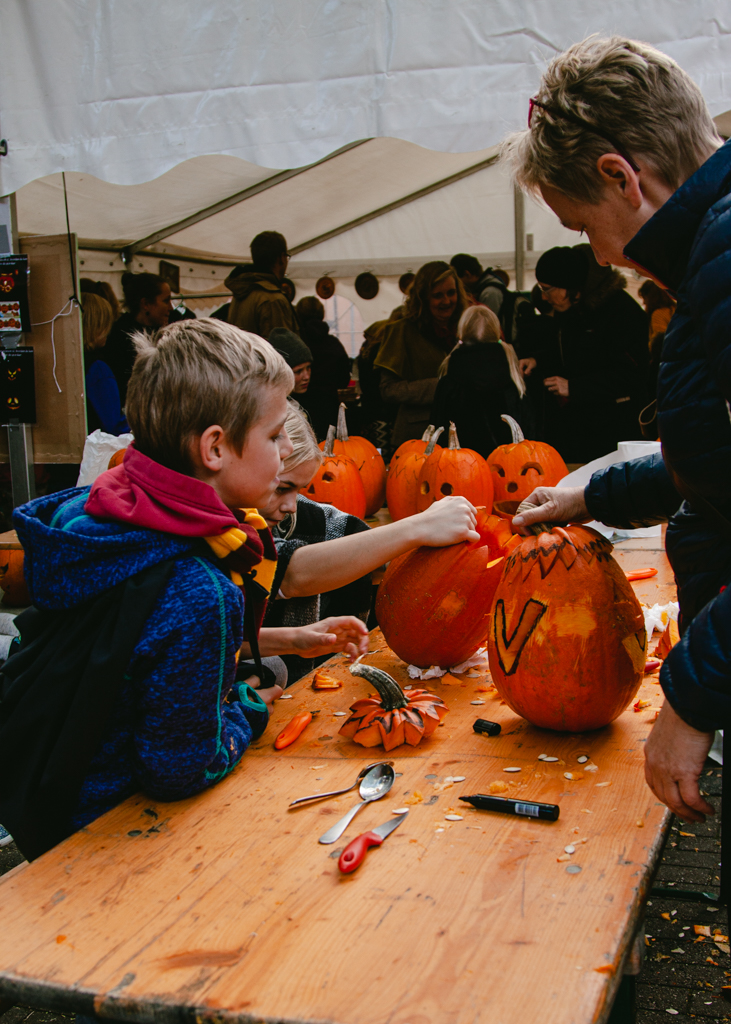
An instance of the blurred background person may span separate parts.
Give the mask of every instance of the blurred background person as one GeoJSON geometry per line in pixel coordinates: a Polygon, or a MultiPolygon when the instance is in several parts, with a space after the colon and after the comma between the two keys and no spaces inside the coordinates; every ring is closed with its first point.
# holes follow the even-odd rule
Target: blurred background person
{"type": "Polygon", "coordinates": [[[661,288],[652,280],[646,279],[639,288],[639,296],[649,317],[649,335],[648,340],[649,362],[649,381],[650,397],[654,398],[656,390],[662,346],[666,330],[676,309],[676,303],[667,291],[661,288]]]}
{"type": "Polygon", "coordinates": [[[298,326],[292,305],[282,289],[289,258],[285,237],[278,232],[266,231],[257,235],[250,243],[250,248],[253,265],[242,270],[238,267],[223,282],[233,295],[228,314],[228,322],[242,329],[256,334],[266,339],[274,328],[285,328],[297,334],[298,326]]]}
{"type": "Polygon", "coordinates": [[[339,400],[338,391],[348,387],[350,381],[351,361],[339,339],[330,333],[325,317],[324,306],[316,296],[308,296],[298,302],[296,308],[297,319],[300,326],[300,336],[311,353],[311,374],[307,391],[297,395],[297,400],[307,412],[313,429],[319,441],[325,440],[329,425],[337,422],[339,400]]]}
{"type": "Polygon", "coordinates": [[[118,300],[111,285],[105,281],[96,281],[86,278],[80,278],[80,289],[81,293],[92,293],[106,299],[112,309],[113,319],[115,321],[120,317],[122,310],[118,300]]]}
{"type": "Polygon", "coordinates": [[[168,324],[172,310],[171,290],[169,284],[157,275],[145,272],[137,274],[126,272],[122,275],[122,286],[127,310],[114,323],[107,339],[104,359],[114,374],[119,390],[122,407],[126,400],[127,387],[136,356],[136,351],[131,340],[133,334],[140,330],[150,333],[168,324]]]}
{"type": "Polygon", "coordinates": [[[291,395],[299,402],[307,393],[311,378],[312,354],[309,348],[298,335],[285,328],[276,328],[270,332],[267,340],[284,358],[293,371],[295,382],[291,395]]]}
{"type": "Polygon", "coordinates": [[[380,371],[380,393],[384,401],[396,408],[391,441],[394,449],[406,440],[420,438],[429,423],[429,416],[434,399],[440,365],[457,342],[457,324],[469,302],[454,268],[442,261],[433,261],[419,268],[406,301],[406,316],[386,325],[381,344],[373,365],[380,371]]]}
{"type": "Polygon", "coordinates": [[[83,332],[87,420],[89,433],[99,429],[116,436],[130,429],[122,412],[119,389],[114,375],[105,359],[107,338],[114,322],[113,310],[108,301],[95,293],[87,292],[83,294],[82,328],[83,332]]]}

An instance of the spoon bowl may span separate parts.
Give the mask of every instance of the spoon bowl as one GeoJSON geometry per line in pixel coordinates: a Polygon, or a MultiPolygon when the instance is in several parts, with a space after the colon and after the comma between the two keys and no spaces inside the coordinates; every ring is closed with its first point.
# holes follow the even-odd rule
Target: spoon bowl
{"type": "Polygon", "coordinates": [[[320,837],[319,843],[326,845],[336,842],[345,831],[359,810],[368,803],[379,800],[389,792],[395,780],[395,773],[393,768],[389,763],[381,762],[373,766],[364,776],[359,787],[361,801],[357,804],[341,819],[320,837]]]}

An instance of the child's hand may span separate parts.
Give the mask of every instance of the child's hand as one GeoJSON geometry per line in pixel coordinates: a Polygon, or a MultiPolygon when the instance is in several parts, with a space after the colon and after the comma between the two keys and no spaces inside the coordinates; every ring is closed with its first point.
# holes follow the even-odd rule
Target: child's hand
{"type": "Polygon", "coordinates": [[[368,631],[366,626],[359,618],[352,616],[329,617],[312,625],[297,627],[292,630],[292,639],[295,652],[302,657],[313,658],[341,652],[348,654],[352,661],[368,651],[368,631]]]}
{"type": "Polygon", "coordinates": [[[282,695],[284,691],[278,684],[271,687],[261,689],[257,688],[260,681],[258,676],[253,676],[244,681],[256,691],[257,694],[270,709],[273,701],[282,695]]]}
{"type": "Polygon", "coordinates": [[[413,528],[414,534],[422,545],[439,547],[451,545],[465,541],[479,541],[480,537],[475,529],[476,519],[476,508],[463,496],[447,496],[437,501],[426,510],[408,519],[409,526],[413,528]]]}

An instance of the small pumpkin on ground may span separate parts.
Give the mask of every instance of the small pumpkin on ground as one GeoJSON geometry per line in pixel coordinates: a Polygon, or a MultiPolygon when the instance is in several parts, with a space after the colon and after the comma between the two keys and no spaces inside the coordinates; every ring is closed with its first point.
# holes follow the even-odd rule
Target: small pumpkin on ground
{"type": "Polygon", "coordinates": [[[568,732],[580,732],[601,728],[619,716],[630,705],[643,679],[647,645],[643,613],[633,589],[611,554],[612,545],[596,531],[582,525],[536,527],[534,535],[523,539],[507,557],[489,617],[489,661],[493,682],[502,698],[514,712],[539,727],[568,732]]]}
{"type": "Polygon", "coordinates": [[[377,619],[388,644],[397,656],[409,664],[426,667],[436,664],[444,668],[459,664],[473,654],[484,642],[488,632],[488,615],[495,590],[501,577],[505,555],[520,543],[521,538],[514,537],[507,522],[490,514],[486,508],[478,508],[476,526],[481,540],[436,548],[423,546],[392,560],[379,587],[375,607],[377,619]]]}
{"type": "Polygon", "coordinates": [[[514,515],[520,502],[529,496],[537,486],[554,486],[569,473],[565,462],[556,450],[544,442],[526,440],[519,424],[510,416],[502,415],[501,419],[508,424],[512,433],[513,443],[497,447],[486,459],[492,474],[495,512],[505,515],[514,515]]]}
{"type": "Polygon", "coordinates": [[[299,492],[315,502],[333,505],[341,511],[362,519],[365,515],[366,505],[366,497],[362,479],[355,462],[344,454],[333,454],[333,445],[335,438],[335,427],[331,425],[324,446],[324,458],[311,482],[299,492]]]}
{"type": "Polygon", "coordinates": [[[442,450],[436,442],[445,428],[439,427],[436,431],[433,426],[429,426],[420,440],[410,440],[403,443],[397,450],[391,460],[387,476],[386,497],[389,513],[394,521],[416,514],[421,470],[426,460],[436,448],[442,450]]]}
{"type": "MultiPolygon", "coordinates": [[[[386,468],[382,457],[375,446],[364,437],[348,435],[346,419],[346,405],[341,403],[339,409],[333,452],[337,455],[345,455],[353,460],[362,478],[366,499],[365,516],[372,516],[383,507],[386,494],[386,468]]],[[[319,447],[324,450],[325,442],[321,442],[319,447]]]]}
{"type": "Polygon", "coordinates": [[[424,461],[419,481],[417,500],[417,511],[424,511],[436,501],[447,495],[457,495],[467,497],[473,505],[485,507],[489,512],[492,508],[493,498],[493,487],[491,473],[484,458],[478,453],[470,449],[460,447],[454,422],[450,422],[448,448],[435,451],[424,461]]]}
{"type": "Polygon", "coordinates": [[[439,697],[422,690],[411,690],[407,696],[390,674],[374,667],[355,663],[350,668],[351,673],[365,678],[377,691],[380,698],[370,697],[358,700],[350,707],[351,715],[338,732],[342,735],[365,747],[373,747],[382,745],[387,752],[405,743],[415,746],[435,732],[441,720],[447,713],[449,709],[439,697]]]}

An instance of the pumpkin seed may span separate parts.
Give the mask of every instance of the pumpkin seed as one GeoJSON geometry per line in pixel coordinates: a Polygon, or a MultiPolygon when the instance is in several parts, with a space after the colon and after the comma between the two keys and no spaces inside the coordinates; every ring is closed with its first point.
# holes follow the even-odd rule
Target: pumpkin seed
{"type": "Polygon", "coordinates": [[[391,813],[395,815],[401,815],[409,813],[409,807],[402,807],[400,808],[393,809],[391,813]]]}
{"type": "Polygon", "coordinates": [[[294,699],[293,698],[293,694],[283,694],[277,699],[282,700],[294,699]]]}
{"type": "Polygon", "coordinates": [[[589,760],[588,756],[584,755],[577,757],[577,762],[581,764],[585,763],[589,760]]]}
{"type": "Polygon", "coordinates": [[[460,782],[465,781],[466,777],[462,775],[463,776],[453,776],[452,779],[453,782],[460,782]]]}
{"type": "Polygon", "coordinates": [[[545,760],[548,758],[548,755],[544,754],[540,754],[539,756],[538,754],[538,760],[544,761],[545,760]]]}
{"type": "Polygon", "coordinates": [[[566,845],[564,849],[565,853],[570,854],[576,853],[575,852],[575,847],[572,845],[566,845]]]}
{"type": "Polygon", "coordinates": [[[459,821],[463,820],[463,816],[458,814],[445,814],[444,816],[445,820],[450,821],[459,821]]]}
{"type": "Polygon", "coordinates": [[[479,700],[474,700],[470,702],[473,705],[481,705],[485,704],[485,701],[481,700],[477,699],[479,700]]]}
{"type": "Polygon", "coordinates": [[[547,762],[556,762],[559,760],[557,757],[549,756],[545,756],[541,759],[547,762]]]}
{"type": "Polygon", "coordinates": [[[332,713],[334,714],[333,715],[337,717],[343,717],[347,715],[348,714],[346,712],[338,711],[332,713]]]}
{"type": "Polygon", "coordinates": [[[502,770],[505,772],[517,772],[521,771],[521,767],[507,767],[502,770]]]}

